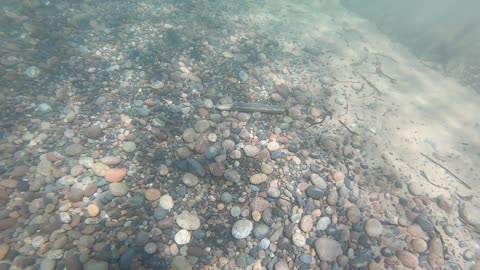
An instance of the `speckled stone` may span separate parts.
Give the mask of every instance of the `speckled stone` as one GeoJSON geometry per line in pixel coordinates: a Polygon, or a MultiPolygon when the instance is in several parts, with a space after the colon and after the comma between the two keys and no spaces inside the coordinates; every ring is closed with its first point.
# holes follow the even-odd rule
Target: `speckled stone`
{"type": "Polygon", "coordinates": [[[253,224],[251,221],[244,219],[243,219],[235,222],[232,228],[232,236],[236,239],[243,239],[245,238],[252,232],[253,228],[253,224]]]}
{"type": "Polygon", "coordinates": [[[315,249],[320,260],[328,262],[334,262],[338,256],[342,254],[342,249],[340,243],[333,239],[327,238],[319,238],[314,242],[315,249]]]}
{"type": "Polygon", "coordinates": [[[184,211],[177,217],[176,221],[177,225],[184,229],[189,230],[196,230],[201,227],[200,226],[201,224],[200,220],[196,214],[188,212],[189,211],[184,211]]]}

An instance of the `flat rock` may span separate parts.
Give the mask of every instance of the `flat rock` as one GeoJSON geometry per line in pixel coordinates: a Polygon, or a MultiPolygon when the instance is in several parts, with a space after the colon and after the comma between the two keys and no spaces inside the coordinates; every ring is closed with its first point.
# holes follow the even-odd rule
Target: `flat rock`
{"type": "Polygon", "coordinates": [[[251,221],[244,219],[243,219],[235,222],[232,228],[232,236],[236,239],[243,239],[245,238],[252,232],[253,228],[253,224],[251,221]]]}
{"type": "Polygon", "coordinates": [[[249,180],[251,184],[258,185],[267,181],[268,177],[266,174],[262,173],[258,173],[250,176],[249,180]]]}
{"type": "Polygon", "coordinates": [[[341,255],[342,251],[340,243],[333,239],[327,238],[319,238],[314,242],[315,249],[320,260],[328,262],[332,262],[336,260],[337,256],[341,255]]]}
{"type": "Polygon", "coordinates": [[[383,226],[382,225],[378,220],[373,218],[368,218],[364,225],[364,230],[366,234],[370,237],[377,237],[381,235],[383,230],[383,226]]]}
{"type": "Polygon", "coordinates": [[[127,174],[127,170],[124,168],[112,168],[114,169],[109,169],[106,171],[104,176],[106,181],[112,183],[116,183],[121,181],[125,178],[127,174]]]}
{"type": "Polygon", "coordinates": [[[199,229],[201,224],[200,220],[196,214],[188,212],[189,211],[184,211],[177,217],[176,221],[177,225],[184,229],[193,231],[199,229]]]}
{"type": "Polygon", "coordinates": [[[410,268],[414,268],[418,266],[419,262],[417,256],[414,255],[414,254],[407,251],[399,250],[401,251],[397,251],[396,254],[397,257],[403,265],[410,268]]]}
{"type": "Polygon", "coordinates": [[[461,211],[462,216],[466,222],[473,226],[480,226],[480,208],[476,207],[469,203],[465,203],[465,204],[461,211]]]}
{"type": "Polygon", "coordinates": [[[79,155],[84,151],[84,147],[81,145],[77,143],[73,143],[75,144],[71,144],[66,147],[65,148],[65,154],[69,156],[75,156],[79,155]]]}
{"type": "Polygon", "coordinates": [[[113,183],[109,184],[109,190],[112,194],[113,196],[118,197],[126,195],[128,192],[128,187],[125,183],[121,182],[117,182],[119,183],[113,183]]]}

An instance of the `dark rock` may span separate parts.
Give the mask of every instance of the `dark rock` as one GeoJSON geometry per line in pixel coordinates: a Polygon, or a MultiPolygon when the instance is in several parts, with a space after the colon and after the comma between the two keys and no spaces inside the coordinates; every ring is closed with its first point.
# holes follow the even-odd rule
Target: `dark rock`
{"type": "Polygon", "coordinates": [[[414,222],[419,225],[422,229],[422,230],[426,232],[430,232],[434,231],[434,225],[425,217],[421,215],[418,215],[415,219],[415,221],[414,222]]]}
{"type": "Polygon", "coordinates": [[[321,189],[317,187],[312,185],[313,186],[309,186],[306,190],[306,195],[311,198],[317,200],[322,198],[325,196],[325,192],[321,189]]]}
{"type": "Polygon", "coordinates": [[[142,207],[144,203],[145,199],[143,195],[138,194],[132,197],[128,198],[128,204],[131,208],[138,209],[142,208],[142,207]]]}
{"type": "Polygon", "coordinates": [[[130,270],[133,262],[136,257],[135,249],[131,248],[121,255],[119,262],[120,270],[130,270]]]}
{"type": "Polygon", "coordinates": [[[269,227],[265,224],[259,223],[261,224],[256,225],[253,231],[253,234],[256,239],[260,240],[264,238],[268,237],[269,233],[269,227]]]}
{"type": "Polygon", "coordinates": [[[373,252],[369,249],[365,249],[357,252],[356,253],[354,258],[350,258],[349,260],[349,264],[351,268],[356,269],[363,267],[366,267],[372,259],[373,252]]]}
{"type": "Polygon", "coordinates": [[[187,169],[186,171],[190,172],[198,176],[204,177],[206,175],[206,171],[202,164],[196,159],[187,159],[186,161],[187,169]]]}
{"type": "Polygon", "coordinates": [[[146,260],[145,261],[145,266],[154,270],[165,270],[169,269],[169,266],[166,260],[163,258],[159,256],[154,256],[146,260]]]}
{"type": "Polygon", "coordinates": [[[102,128],[100,126],[96,125],[91,125],[93,126],[88,127],[86,131],[86,134],[88,138],[93,139],[98,139],[101,135],[102,137],[103,132],[102,128]]]}

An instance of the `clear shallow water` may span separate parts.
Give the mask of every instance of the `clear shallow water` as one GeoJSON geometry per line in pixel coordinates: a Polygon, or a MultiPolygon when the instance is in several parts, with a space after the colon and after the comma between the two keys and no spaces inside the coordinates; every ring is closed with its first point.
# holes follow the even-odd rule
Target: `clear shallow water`
{"type": "Polygon", "coordinates": [[[371,23],[333,2],[235,2],[231,1],[57,2],[26,2],[8,2],[2,14],[3,37],[1,110],[2,116],[0,214],[2,267],[53,269],[67,266],[73,269],[243,269],[249,267],[281,269],[389,267],[416,266],[432,270],[442,265],[473,270],[478,253],[474,238],[477,221],[478,137],[477,96],[461,80],[447,77],[435,62],[425,64],[412,50],[381,32],[371,23]],[[246,112],[223,110],[226,103],[251,102],[246,112]],[[274,114],[269,113],[267,104],[275,106],[274,114]]]}

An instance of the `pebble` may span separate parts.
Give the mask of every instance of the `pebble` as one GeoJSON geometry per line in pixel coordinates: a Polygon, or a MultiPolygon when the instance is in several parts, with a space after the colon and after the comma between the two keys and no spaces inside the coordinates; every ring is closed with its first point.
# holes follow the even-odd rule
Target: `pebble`
{"type": "Polygon", "coordinates": [[[107,165],[102,163],[94,163],[91,168],[92,172],[97,176],[103,177],[104,176],[105,176],[106,171],[110,169],[111,168],[107,165]]]}
{"type": "Polygon", "coordinates": [[[168,210],[172,209],[174,205],[174,203],[173,198],[168,194],[164,194],[166,195],[161,196],[159,200],[159,203],[162,208],[168,210]]]}
{"type": "Polygon", "coordinates": [[[360,211],[356,206],[352,206],[347,209],[346,214],[347,219],[353,224],[355,224],[359,222],[362,216],[360,211]]]}
{"type": "Polygon", "coordinates": [[[364,230],[366,234],[370,237],[377,237],[381,235],[383,231],[383,227],[381,223],[376,219],[372,218],[367,219],[367,220],[364,225],[364,230]]]}
{"type": "Polygon", "coordinates": [[[128,141],[124,143],[122,147],[123,151],[128,152],[126,153],[131,153],[135,151],[136,151],[136,146],[135,142],[131,141],[128,141]]]}
{"type": "Polygon", "coordinates": [[[295,232],[292,236],[292,241],[294,245],[298,247],[302,247],[306,244],[306,240],[304,236],[299,232],[295,232]]]}
{"type": "Polygon", "coordinates": [[[56,265],[56,261],[55,259],[45,258],[45,260],[44,258],[40,264],[39,270],[54,270],[56,265]]]}
{"type": "Polygon", "coordinates": [[[203,120],[198,120],[194,125],[194,130],[199,133],[203,133],[207,131],[210,127],[210,122],[209,120],[201,119],[203,120]]]}
{"type": "Polygon", "coordinates": [[[260,167],[261,172],[267,175],[269,175],[273,173],[274,169],[275,168],[271,165],[266,163],[262,163],[261,168],[260,167]]]}
{"type": "Polygon", "coordinates": [[[268,143],[267,146],[266,146],[269,151],[272,152],[280,149],[280,147],[279,143],[275,141],[272,141],[268,143]]]}
{"type": "Polygon", "coordinates": [[[161,192],[157,189],[151,188],[145,191],[145,198],[149,201],[155,201],[159,200],[161,196],[161,192]]]}
{"type": "Polygon", "coordinates": [[[253,228],[253,224],[251,221],[244,219],[243,219],[235,222],[232,228],[232,236],[236,239],[240,240],[245,238],[252,232],[253,228]]]}
{"type": "Polygon", "coordinates": [[[331,221],[330,217],[322,217],[317,221],[316,225],[316,229],[322,231],[326,230],[331,223],[331,221]]]}
{"type": "Polygon", "coordinates": [[[268,177],[266,174],[262,173],[257,173],[259,174],[255,174],[251,176],[250,176],[249,180],[251,184],[256,185],[258,185],[267,181],[268,177]]]}
{"type": "Polygon", "coordinates": [[[146,253],[151,255],[152,254],[156,252],[157,251],[157,247],[155,243],[150,242],[148,243],[144,246],[144,250],[146,253]]]}
{"type": "Polygon", "coordinates": [[[269,187],[267,190],[267,195],[271,198],[279,198],[281,194],[281,192],[278,188],[274,187],[269,187]]]}
{"type": "Polygon", "coordinates": [[[303,216],[300,222],[300,228],[303,232],[308,233],[313,229],[313,225],[314,223],[313,219],[311,215],[306,215],[304,216],[303,216]]]}
{"type": "Polygon", "coordinates": [[[100,159],[100,161],[101,163],[109,166],[113,166],[118,165],[121,161],[121,159],[117,157],[113,156],[107,156],[100,159]]]}
{"type": "Polygon", "coordinates": [[[241,208],[237,206],[233,206],[230,210],[230,213],[232,217],[239,217],[241,213],[241,208]]]}
{"type": "Polygon", "coordinates": [[[345,178],[345,177],[344,173],[340,171],[336,171],[333,175],[332,177],[335,182],[339,183],[343,183],[345,178]]]}
{"type": "Polygon", "coordinates": [[[276,270],[289,270],[290,268],[287,262],[286,262],[282,260],[276,262],[273,269],[276,270]]]}
{"type": "Polygon", "coordinates": [[[411,244],[413,250],[418,253],[422,253],[426,251],[428,247],[426,241],[422,239],[416,238],[418,239],[414,239],[410,242],[410,246],[411,244]]]}
{"type": "Polygon", "coordinates": [[[101,212],[100,211],[98,206],[94,204],[91,204],[87,206],[87,213],[89,217],[94,217],[99,216],[97,215],[101,212]]]}
{"type": "Polygon", "coordinates": [[[94,159],[91,157],[80,157],[78,161],[80,165],[84,167],[85,168],[89,169],[92,168],[92,167],[94,163],[94,159]]]}
{"type": "Polygon", "coordinates": [[[98,125],[92,125],[86,129],[86,134],[88,138],[93,139],[97,139],[101,136],[103,135],[103,131],[101,127],[98,125]]]}
{"type": "Polygon", "coordinates": [[[423,193],[423,189],[418,182],[411,182],[408,184],[408,188],[411,194],[415,196],[421,195],[423,193]]]}
{"type": "Polygon", "coordinates": [[[5,243],[1,243],[0,246],[0,261],[4,260],[8,253],[10,249],[9,245],[5,243]]]}
{"type": "Polygon", "coordinates": [[[199,181],[198,178],[198,177],[191,173],[187,173],[182,176],[182,182],[188,187],[193,187],[197,185],[199,181]]]}
{"type": "Polygon", "coordinates": [[[83,146],[77,143],[73,143],[75,144],[68,145],[64,150],[66,155],[69,156],[75,156],[80,155],[83,151],[84,150],[83,146]]]}
{"type": "Polygon", "coordinates": [[[462,207],[461,214],[462,216],[466,222],[473,226],[480,226],[480,208],[476,207],[469,203],[465,203],[463,209],[462,207]]]}
{"type": "Polygon", "coordinates": [[[256,225],[254,229],[253,230],[253,234],[256,239],[260,240],[264,238],[268,237],[269,231],[269,227],[265,224],[261,223],[261,224],[256,225]]]}
{"type": "Polygon", "coordinates": [[[109,184],[109,190],[112,194],[112,195],[116,197],[120,197],[126,195],[128,192],[128,187],[125,183],[121,182],[117,183],[113,183],[109,184]]]}
{"type": "Polygon", "coordinates": [[[320,238],[315,241],[314,245],[316,253],[320,260],[328,262],[334,262],[338,256],[342,254],[342,249],[340,243],[333,239],[327,238],[320,238]]]}
{"type": "Polygon", "coordinates": [[[246,145],[243,149],[246,156],[251,157],[253,157],[257,155],[260,151],[260,150],[257,146],[251,145],[246,145]]]}
{"type": "Polygon", "coordinates": [[[418,266],[419,262],[418,257],[413,254],[407,251],[399,250],[401,251],[397,251],[396,254],[397,257],[403,265],[407,267],[414,268],[418,266]]]}
{"type": "Polygon", "coordinates": [[[321,189],[316,186],[312,186],[314,185],[307,187],[306,191],[305,191],[307,196],[311,198],[316,200],[320,199],[325,196],[325,192],[321,189]]]}
{"type": "Polygon", "coordinates": [[[199,229],[201,224],[200,220],[196,214],[187,211],[183,211],[177,218],[176,221],[177,225],[184,229],[189,230],[195,230],[199,229]]]}
{"type": "Polygon", "coordinates": [[[112,168],[114,169],[109,169],[106,171],[104,176],[106,181],[112,183],[117,183],[121,181],[125,178],[127,174],[127,170],[124,168],[112,168]]]}

